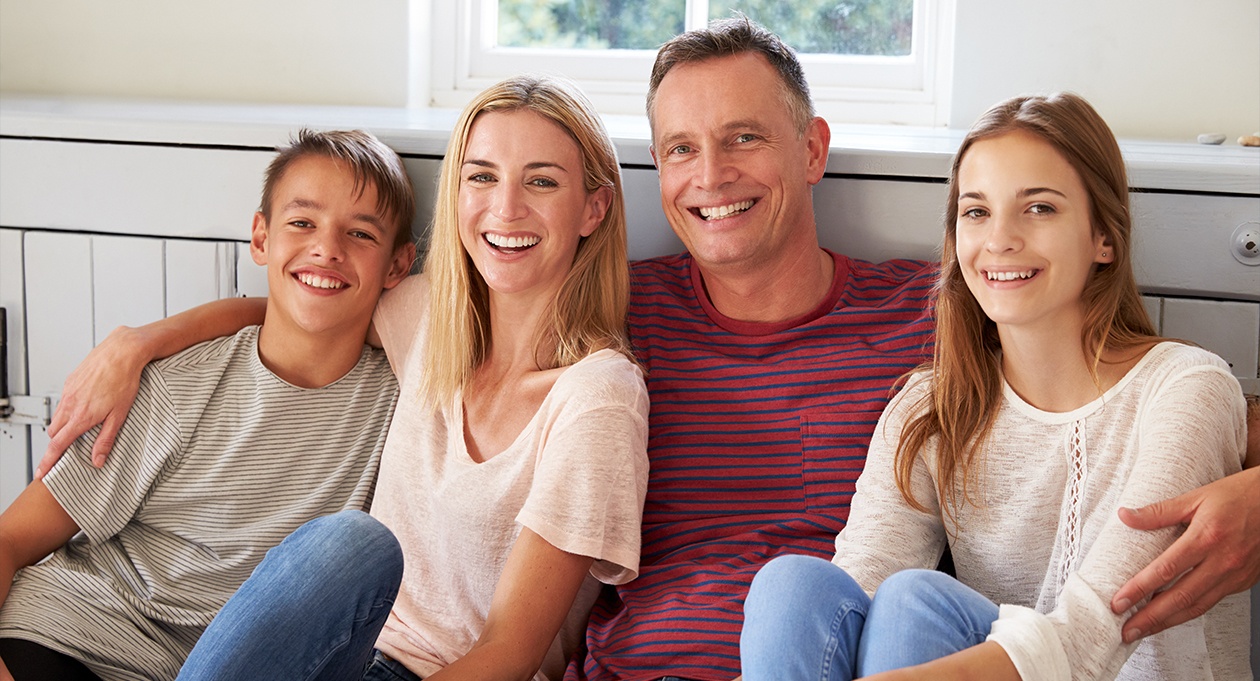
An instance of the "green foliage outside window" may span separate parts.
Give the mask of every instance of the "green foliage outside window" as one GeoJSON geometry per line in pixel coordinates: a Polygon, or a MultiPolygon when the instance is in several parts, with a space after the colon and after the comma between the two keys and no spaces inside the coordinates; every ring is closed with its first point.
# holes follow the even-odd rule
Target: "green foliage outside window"
{"type": "MultiPolygon", "coordinates": [[[[499,0],[498,44],[505,46],[536,48],[610,49],[654,49],[684,29],[684,2],[680,0],[499,0]]],[[[811,53],[897,56],[910,54],[913,0],[797,0],[791,3],[780,0],[711,0],[710,17],[725,17],[735,9],[773,30],[798,52],[811,53]]]]}

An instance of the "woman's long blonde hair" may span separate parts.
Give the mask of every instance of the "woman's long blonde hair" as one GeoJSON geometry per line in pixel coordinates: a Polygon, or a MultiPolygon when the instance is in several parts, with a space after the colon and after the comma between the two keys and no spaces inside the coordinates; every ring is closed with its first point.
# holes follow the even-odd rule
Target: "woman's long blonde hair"
{"type": "Polygon", "coordinates": [[[471,130],[479,114],[528,110],[556,123],[575,141],[582,157],[585,189],[589,193],[606,186],[612,195],[604,219],[591,235],[580,239],[572,266],[548,312],[536,343],[538,366],[545,369],[572,365],[595,350],[611,348],[633,359],[625,332],[629,292],[624,201],[616,152],[593,106],[575,85],[552,77],[526,75],[509,78],[483,91],[464,109],[452,133],[441,170],[431,240],[423,269],[430,278],[430,299],[423,392],[432,406],[442,405],[468,382],[487,354],[490,340],[488,287],[460,241],[458,206],[462,167],[471,130]]]}
{"type": "Polygon", "coordinates": [[[1104,237],[1115,258],[1111,263],[1096,265],[1081,294],[1085,316],[1081,339],[1084,355],[1092,360],[1088,369],[1098,384],[1097,368],[1105,349],[1127,349],[1157,338],[1140,297],[1132,267],[1131,222],[1126,171],[1120,149],[1109,127],[1086,100],[1070,92],[1043,96],[1023,96],[1004,101],[984,114],[963,140],[953,162],[950,176],[940,279],[935,294],[936,338],[933,361],[929,366],[931,390],[911,411],[919,415],[908,422],[902,431],[896,453],[896,481],[908,504],[923,511],[927,508],[912,496],[910,484],[915,460],[935,438],[937,492],[945,517],[952,518],[969,499],[973,467],[991,430],[1001,401],[1001,348],[997,330],[968,289],[956,255],[956,228],[959,198],[958,173],[962,159],[975,142],[1015,131],[1028,131],[1053,146],[1076,171],[1089,196],[1092,227],[1104,237]],[[956,480],[961,482],[962,498],[958,499],[956,480]]]}

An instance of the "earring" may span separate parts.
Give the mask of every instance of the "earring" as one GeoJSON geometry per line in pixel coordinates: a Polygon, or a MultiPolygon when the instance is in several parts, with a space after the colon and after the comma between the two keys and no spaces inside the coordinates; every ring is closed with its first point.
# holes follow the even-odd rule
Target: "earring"
{"type": "Polygon", "coordinates": [[[1101,254],[1102,257],[1108,257],[1108,252],[1104,251],[1101,254]]]}

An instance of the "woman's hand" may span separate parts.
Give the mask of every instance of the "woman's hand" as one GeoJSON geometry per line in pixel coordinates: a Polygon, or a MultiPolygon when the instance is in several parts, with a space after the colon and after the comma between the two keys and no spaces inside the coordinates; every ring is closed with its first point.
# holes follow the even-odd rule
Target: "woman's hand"
{"type": "Polygon", "coordinates": [[[49,445],[34,474],[35,479],[41,479],[61,457],[73,441],[98,424],[102,426],[92,448],[92,463],[98,467],[103,466],[138,392],[140,373],[150,359],[142,330],[120,327],[109,334],[66,379],[59,404],[48,428],[49,445]]]}
{"type": "Polygon", "coordinates": [[[260,324],[264,321],[267,302],[262,298],[228,298],[211,302],[137,328],[118,327],[66,378],[61,399],[48,429],[50,443],[35,473],[38,480],[55,464],[73,441],[98,424],[103,424],[92,449],[92,463],[98,467],[103,466],[138,392],[140,374],[149,361],[167,357],[204,341],[235,333],[249,325],[260,324]]]}

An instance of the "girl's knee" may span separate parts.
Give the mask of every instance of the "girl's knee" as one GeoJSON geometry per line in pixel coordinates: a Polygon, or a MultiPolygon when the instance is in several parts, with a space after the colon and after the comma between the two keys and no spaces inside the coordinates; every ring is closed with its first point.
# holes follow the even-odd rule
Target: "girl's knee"
{"type": "Polygon", "coordinates": [[[882,582],[878,588],[875,599],[877,606],[905,606],[935,599],[953,578],[936,570],[910,569],[895,573],[882,582]]]}
{"type": "Polygon", "coordinates": [[[772,560],[759,570],[752,583],[745,606],[746,614],[750,609],[795,610],[838,599],[843,600],[859,596],[864,599],[865,595],[855,582],[842,569],[823,559],[801,555],[783,555],[772,560]]]}

